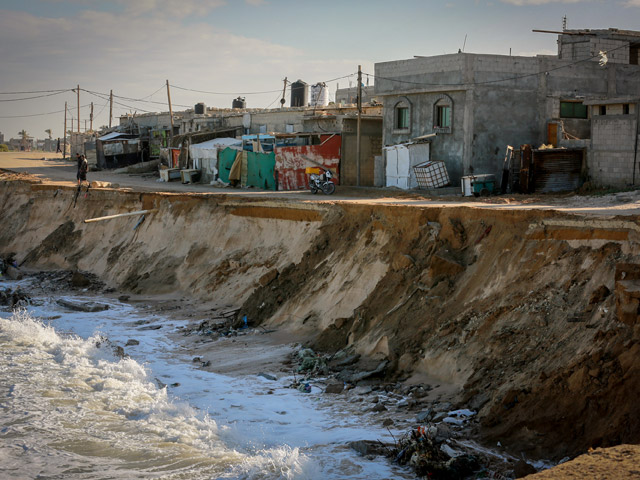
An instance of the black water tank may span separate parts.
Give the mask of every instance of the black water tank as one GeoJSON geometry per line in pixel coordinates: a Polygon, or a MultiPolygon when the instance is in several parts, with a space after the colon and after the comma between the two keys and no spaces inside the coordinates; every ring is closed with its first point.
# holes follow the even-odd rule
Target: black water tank
{"type": "Polygon", "coordinates": [[[301,80],[297,80],[296,82],[292,83],[291,88],[291,107],[296,107],[307,106],[308,102],[308,96],[309,88],[308,84],[301,80]]]}
{"type": "Polygon", "coordinates": [[[206,110],[205,104],[203,103],[197,103],[194,108],[195,115],[196,114],[204,114],[206,110]]]}
{"type": "Polygon", "coordinates": [[[232,108],[237,109],[242,109],[246,108],[246,104],[245,97],[239,97],[235,99],[234,99],[232,103],[232,108]]]}

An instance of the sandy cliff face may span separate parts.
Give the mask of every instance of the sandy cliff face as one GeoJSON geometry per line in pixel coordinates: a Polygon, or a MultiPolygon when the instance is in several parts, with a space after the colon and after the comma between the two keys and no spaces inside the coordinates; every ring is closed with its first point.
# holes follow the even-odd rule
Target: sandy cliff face
{"type": "Polygon", "coordinates": [[[316,347],[333,352],[347,347],[372,365],[387,359],[389,376],[433,385],[431,394],[446,395],[478,411],[486,437],[534,455],[560,457],[592,447],[640,441],[640,421],[635,408],[640,391],[639,250],[640,228],[635,217],[584,219],[549,211],[314,204],[237,200],[222,196],[151,194],[104,190],[93,191],[73,208],[73,191],[22,182],[5,182],[0,185],[2,231],[0,235],[0,253],[16,252],[24,267],[39,269],[78,269],[93,272],[115,288],[136,293],[189,296],[196,302],[240,307],[253,324],[277,325],[308,336],[316,347]],[[83,219],[142,209],[156,209],[135,229],[139,216],[86,224],[83,219]]]}

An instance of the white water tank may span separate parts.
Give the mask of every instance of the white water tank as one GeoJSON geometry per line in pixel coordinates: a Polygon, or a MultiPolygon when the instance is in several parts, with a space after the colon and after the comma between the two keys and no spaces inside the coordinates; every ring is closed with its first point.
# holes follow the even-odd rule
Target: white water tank
{"type": "Polygon", "coordinates": [[[310,106],[327,106],[329,102],[329,93],[328,88],[326,84],[322,82],[311,86],[310,93],[310,106]]]}

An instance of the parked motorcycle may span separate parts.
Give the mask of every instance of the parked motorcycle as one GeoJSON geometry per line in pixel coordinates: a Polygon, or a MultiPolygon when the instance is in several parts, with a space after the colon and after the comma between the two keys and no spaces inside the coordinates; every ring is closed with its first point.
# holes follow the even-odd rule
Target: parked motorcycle
{"type": "Polygon", "coordinates": [[[308,174],[310,175],[309,182],[309,186],[311,193],[316,194],[319,190],[328,195],[333,194],[335,190],[335,184],[330,180],[333,176],[332,172],[327,169],[315,167],[306,168],[308,174]]]}

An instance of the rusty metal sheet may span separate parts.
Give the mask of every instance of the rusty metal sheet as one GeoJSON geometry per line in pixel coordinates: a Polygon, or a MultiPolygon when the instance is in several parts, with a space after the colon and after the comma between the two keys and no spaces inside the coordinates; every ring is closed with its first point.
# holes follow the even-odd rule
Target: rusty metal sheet
{"type": "Polygon", "coordinates": [[[534,150],[533,155],[533,163],[535,191],[540,193],[569,191],[578,189],[581,185],[582,178],[581,174],[584,154],[584,151],[580,149],[547,149],[543,150],[534,150]]]}
{"type": "Polygon", "coordinates": [[[308,176],[305,172],[306,167],[321,165],[331,170],[337,176],[333,178],[334,183],[339,184],[339,169],[342,140],[340,135],[322,135],[320,145],[276,147],[276,169],[278,173],[278,190],[296,190],[308,188],[308,176]]]}

